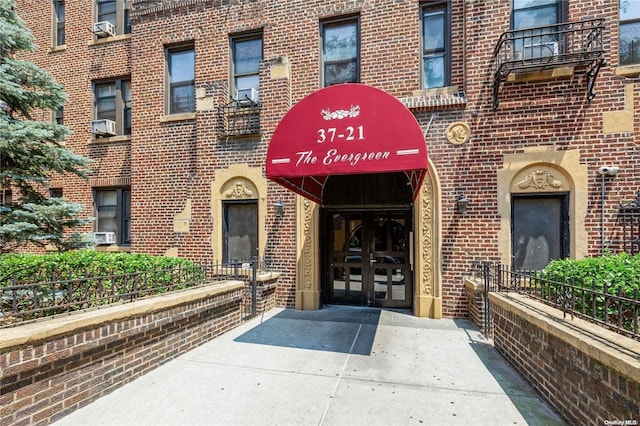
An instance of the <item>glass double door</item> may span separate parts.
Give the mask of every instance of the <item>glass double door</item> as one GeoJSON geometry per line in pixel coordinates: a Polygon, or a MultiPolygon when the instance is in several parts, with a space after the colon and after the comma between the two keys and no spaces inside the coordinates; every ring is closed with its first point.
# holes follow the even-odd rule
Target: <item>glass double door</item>
{"type": "Polygon", "coordinates": [[[378,211],[326,212],[326,222],[328,279],[325,288],[328,303],[401,308],[412,308],[412,275],[410,259],[411,217],[411,210],[400,211],[378,211]]]}

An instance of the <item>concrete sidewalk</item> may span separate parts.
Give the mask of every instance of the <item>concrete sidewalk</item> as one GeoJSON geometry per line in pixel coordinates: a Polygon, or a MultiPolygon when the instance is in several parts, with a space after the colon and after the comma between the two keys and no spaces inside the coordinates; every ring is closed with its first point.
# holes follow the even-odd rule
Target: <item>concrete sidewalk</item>
{"type": "Polygon", "coordinates": [[[318,311],[299,311],[276,309],[164,365],[55,423],[59,426],[78,425],[366,425],[557,425],[565,424],[533,391],[468,321],[422,319],[403,312],[368,308],[328,307],[318,311]]]}

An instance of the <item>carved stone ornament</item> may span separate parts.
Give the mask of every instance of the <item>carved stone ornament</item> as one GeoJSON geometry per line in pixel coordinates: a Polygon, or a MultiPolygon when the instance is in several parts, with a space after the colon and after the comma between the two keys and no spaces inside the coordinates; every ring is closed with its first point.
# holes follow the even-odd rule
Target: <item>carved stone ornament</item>
{"type": "Polygon", "coordinates": [[[465,143],[469,140],[470,136],[470,128],[468,124],[463,122],[456,122],[449,125],[445,133],[447,140],[451,143],[455,145],[460,145],[465,143]]]}
{"type": "Polygon", "coordinates": [[[433,294],[432,288],[434,284],[432,267],[433,263],[433,249],[434,231],[432,226],[433,220],[433,209],[432,184],[430,176],[427,174],[424,180],[422,190],[422,216],[421,231],[423,232],[421,240],[422,248],[421,252],[422,260],[422,284],[423,282],[422,294],[428,296],[433,294]]]}
{"type": "Polygon", "coordinates": [[[545,170],[538,169],[530,173],[521,181],[517,184],[520,189],[537,189],[541,190],[550,187],[557,189],[562,188],[562,182],[554,178],[554,177],[549,171],[545,170]]]}
{"type": "Polygon", "coordinates": [[[244,182],[240,180],[236,180],[230,188],[225,192],[225,196],[230,198],[243,199],[251,198],[253,195],[253,191],[250,190],[244,182]]]}

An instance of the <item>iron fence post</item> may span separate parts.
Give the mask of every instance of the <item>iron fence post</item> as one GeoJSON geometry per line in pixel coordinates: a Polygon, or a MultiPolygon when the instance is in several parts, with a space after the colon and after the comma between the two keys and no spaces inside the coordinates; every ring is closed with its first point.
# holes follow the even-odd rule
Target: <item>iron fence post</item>
{"type": "Polygon", "coordinates": [[[251,307],[252,311],[252,316],[255,316],[257,313],[257,268],[258,260],[254,255],[252,263],[251,291],[252,297],[252,303],[251,307]]]}

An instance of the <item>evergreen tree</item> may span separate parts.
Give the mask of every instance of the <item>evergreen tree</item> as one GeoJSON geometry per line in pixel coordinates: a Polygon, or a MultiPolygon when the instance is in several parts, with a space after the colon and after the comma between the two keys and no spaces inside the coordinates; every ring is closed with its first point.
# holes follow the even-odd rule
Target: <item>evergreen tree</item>
{"type": "Polygon", "coordinates": [[[2,197],[0,201],[0,254],[12,251],[31,243],[41,246],[51,244],[59,250],[64,250],[86,246],[88,242],[79,234],[72,234],[72,229],[88,224],[90,219],[81,217],[82,205],[67,202],[64,198],[48,198],[48,186],[52,176],[70,174],[84,177],[89,160],[64,148],[61,143],[69,132],[66,127],[52,122],[37,121],[32,119],[32,113],[43,109],[53,111],[61,107],[66,101],[66,95],[60,85],[56,83],[51,75],[31,62],[19,59],[16,53],[36,50],[32,35],[15,11],[13,0],[0,0],[0,189],[2,197]]]}

